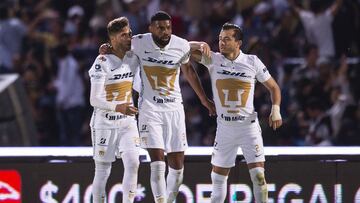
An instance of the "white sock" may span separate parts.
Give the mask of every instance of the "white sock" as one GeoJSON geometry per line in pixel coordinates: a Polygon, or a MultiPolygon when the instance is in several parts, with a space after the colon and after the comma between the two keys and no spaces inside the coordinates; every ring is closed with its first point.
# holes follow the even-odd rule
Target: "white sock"
{"type": "Polygon", "coordinates": [[[92,186],[93,199],[93,203],[104,203],[106,198],[106,194],[105,189],[107,181],[111,171],[111,163],[105,162],[101,162],[95,161],[95,173],[92,186]]]}
{"type": "Polygon", "coordinates": [[[166,201],[166,190],[165,173],[165,169],[166,165],[164,161],[155,161],[150,164],[151,170],[151,187],[155,202],[158,203],[165,203],[166,201]]]}
{"type": "Polygon", "coordinates": [[[170,167],[168,167],[167,184],[167,203],[173,203],[176,198],[177,194],[178,194],[179,188],[182,183],[183,179],[183,168],[178,170],[174,169],[173,169],[170,167]]]}
{"type": "Polygon", "coordinates": [[[256,167],[249,170],[251,179],[253,183],[253,191],[256,203],[267,203],[268,201],[268,193],[266,181],[265,179],[264,168],[260,167],[256,167]]]}
{"type": "Polygon", "coordinates": [[[225,200],[227,192],[227,180],[228,176],[221,175],[216,173],[212,171],[211,174],[212,184],[211,203],[223,203],[225,200]]]}
{"type": "Polygon", "coordinates": [[[127,151],[122,153],[122,157],[124,168],[124,172],[122,184],[123,190],[123,198],[122,202],[125,203],[133,203],[136,194],[137,184],[138,173],[139,163],[139,153],[136,151],[127,151]]]}

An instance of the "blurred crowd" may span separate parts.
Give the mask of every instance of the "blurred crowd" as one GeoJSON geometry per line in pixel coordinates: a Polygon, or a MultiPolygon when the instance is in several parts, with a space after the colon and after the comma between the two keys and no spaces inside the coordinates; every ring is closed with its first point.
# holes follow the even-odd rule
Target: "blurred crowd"
{"type": "MultiPolygon", "coordinates": [[[[89,101],[89,79],[87,73],[98,53],[98,46],[107,41],[106,25],[112,19],[121,16],[128,17],[134,34],[148,32],[148,24],[150,16],[160,9],[166,11],[173,16],[173,33],[189,40],[207,41],[214,51],[218,50],[218,34],[224,22],[233,22],[242,27],[245,35],[243,42],[242,51],[249,54],[256,54],[265,64],[282,89],[282,103],[281,108],[284,124],[279,130],[274,131],[267,126],[271,105],[270,96],[261,84],[256,87],[254,103],[263,130],[264,144],[268,146],[319,146],[342,145],[360,145],[360,0],[172,0],[5,0],[0,2],[0,73],[17,73],[21,75],[27,92],[37,130],[37,136],[41,145],[64,146],[79,146],[90,145],[89,121],[92,111],[89,101]]],[[[215,117],[209,117],[185,79],[181,77],[181,83],[186,114],[189,145],[196,146],[212,145],[216,129],[215,117]]],[[[211,95],[210,79],[206,69],[200,65],[194,63],[206,92],[211,95]]]]}

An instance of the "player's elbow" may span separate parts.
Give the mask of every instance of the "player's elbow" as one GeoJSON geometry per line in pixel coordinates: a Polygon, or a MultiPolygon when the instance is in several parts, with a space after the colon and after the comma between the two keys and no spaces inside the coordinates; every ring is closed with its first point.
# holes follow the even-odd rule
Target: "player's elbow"
{"type": "Polygon", "coordinates": [[[275,83],[275,84],[270,87],[269,90],[272,96],[273,95],[279,95],[280,96],[281,95],[281,91],[279,86],[275,83]]]}

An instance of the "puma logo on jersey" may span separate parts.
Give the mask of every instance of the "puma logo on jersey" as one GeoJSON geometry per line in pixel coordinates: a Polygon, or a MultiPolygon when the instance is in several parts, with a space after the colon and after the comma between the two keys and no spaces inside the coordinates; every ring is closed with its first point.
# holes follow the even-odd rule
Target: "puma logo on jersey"
{"type": "Polygon", "coordinates": [[[229,113],[237,113],[240,111],[239,108],[245,107],[250,93],[251,87],[251,83],[242,81],[238,79],[234,78],[228,78],[226,79],[220,79],[216,80],[216,87],[218,94],[222,107],[228,108],[227,111],[229,113]]]}
{"type": "Polygon", "coordinates": [[[109,80],[114,80],[123,79],[127,78],[134,77],[134,74],[131,72],[127,72],[129,73],[117,74],[116,74],[112,77],[114,78],[109,78],[109,80]]]}
{"type": "Polygon", "coordinates": [[[155,67],[148,66],[144,66],[144,71],[149,82],[153,90],[154,90],[158,91],[159,95],[163,96],[167,96],[171,94],[171,93],[175,88],[175,84],[176,78],[178,71],[177,69],[163,67],[153,66],[155,67]]]}
{"type": "Polygon", "coordinates": [[[216,72],[219,74],[227,75],[236,76],[248,78],[250,78],[252,77],[247,75],[243,72],[235,72],[224,70],[216,72]]]}
{"type": "Polygon", "coordinates": [[[146,58],[148,59],[143,58],[143,60],[153,63],[156,63],[166,65],[176,65],[176,63],[175,63],[171,60],[160,60],[150,57],[146,58]]]}

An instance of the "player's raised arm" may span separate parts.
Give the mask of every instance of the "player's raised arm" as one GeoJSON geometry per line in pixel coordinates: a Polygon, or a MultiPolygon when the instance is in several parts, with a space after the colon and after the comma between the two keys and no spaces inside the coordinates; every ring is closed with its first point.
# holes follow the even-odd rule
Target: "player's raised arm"
{"type": "Polygon", "coordinates": [[[280,112],[281,94],[280,88],[279,87],[275,80],[272,77],[266,81],[262,83],[269,91],[271,96],[272,106],[271,113],[269,117],[269,125],[275,130],[281,126],[282,124],[282,120],[280,112]]]}
{"type": "Polygon", "coordinates": [[[209,45],[205,42],[191,41],[189,42],[191,54],[191,59],[197,62],[200,62],[203,56],[204,57],[210,59],[211,57],[211,49],[209,45]]]}

